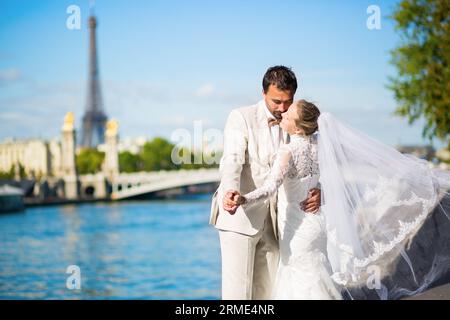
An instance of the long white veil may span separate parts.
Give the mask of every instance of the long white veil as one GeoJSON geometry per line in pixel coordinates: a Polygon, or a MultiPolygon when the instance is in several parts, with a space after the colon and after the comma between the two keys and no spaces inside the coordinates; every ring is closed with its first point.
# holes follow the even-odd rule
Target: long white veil
{"type": "Polygon", "coordinates": [[[396,299],[406,295],[416,294],[433,284],[450,270],[450,243],[440,240],[445,234],[440,236],[435,234],[444,230],[450,238],[450,207],[447,208],[450,185],[450,172],[431,168],[428,162],[412,156],[403,154],[342,123],[329,113],[322,113],[319,119],[319,134],[318,151],[323,199],[322,211],[325,216],[328,236],[328,255],[333,271],[333,280],[344,287],[350,298],[366,298],[396,299]]]}

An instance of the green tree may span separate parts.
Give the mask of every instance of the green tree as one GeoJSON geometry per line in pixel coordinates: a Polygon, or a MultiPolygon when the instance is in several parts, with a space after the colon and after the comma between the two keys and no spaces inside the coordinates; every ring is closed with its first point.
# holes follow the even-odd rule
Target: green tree
{"type": "Polygon", "coordinates": [[[80,150],[80,152],[76,157],[76,164],[77,170],[79,174],[92,174],[101,171],[102,164],[104,160],[105,154],[95,149],[88,148],[80,150]]]}
{"type": "Polygon", "coordinates": [[[124,152],[119,153],[119,164],[120,172],[124,172],[128,173],[135,172],[141,171],[140,170],[142,166],[142,161],[140,156],[132,153],[128,151],[124,151],[124,152]]]}
{"type": "Polygon", "coordinates": [[[10,170],[11,171],[0,171],[0,179],[4,179],[9,180],[14,178],[14,172],[10,170]]]}
{"type": "Polygon", "coordinates": [[[401,45],[391,52],[392,62],[398,72],[397,77],[390,77],[389,88],[393,90],[398,106],[395,113],[401,116],[407,117],[410,124],[421,118],[425,119],[425,124],[422,135],[429,138],[436,137],[444,140],[449,136],[450,128],[450,28],[449,22],[450,18],[450,0],[401,0],[397,6],[391,18],[396,22],[396,29],[401,35],[401,45]]]}
{"type": "Polygon", "coordinates": [[[180,154],[181,155],[187,160],[181,164],[181,168],[184,169],[198,169],[204,167],[202,154],[198,152],[194,152],[187,148],[183,148],[180,154]]]}
{"type": "MultiPolygon", "coordinates": [[[[10,171],[0,171],[0,179],[6,179],[8,180],[15,179],[16,175],[16,165],[14,165],[8,170],[10,171]]],[[[25,169],[23,165],[19,163],[19,177],[22,179],[26,178],[27,174],[26,175],[25,169]]]]}
{"type": "MultiPolygon", "coordinates": [[[[26,174],[25,168],[21,163],[17,164],[19,165],[19,176],[22,180],[23,179],[27,177],[27,172],[26,174]]],[[[14,173],[15,171],[15,167],[14,165],[12,169],[13,171],[14,173]]]]}
{"type": "MultiPolygon", "coordinates": [[[[194,153],[189,149],[185,147],[177,147],[164,138],[158,137],[146,142],[142,148],[139,154],[133,154],[127,151],[119,153],[119,163],[120,171],[129,173],[143,170],[148,171],[170,170],[185,169],[213,168],[218,167],[218,163],[206,163],[206,158],[210,158],[214,156],[214,153],[208,157],[202,156],[198,153],[194,153]],[[172,159],[172,155],[177,156],[177,159],[172,159]],[[194,163],[200,161],[200,163],[194,163]]],[[[208,160],[208,162],[214,162],[214,158],[213,160],[208,160]]]]}
{"type": "Polygon", "coordinates": [[[143,169],[146,171],[173,170],[180,167],[172,161],[171,156],[174,145],[165,139],[160,137],[157,137],[152,140],[145,143],[141,151],[140,156],[142,160],[143,169]]]}
{"type": "Polygon", "coordinates": [[[190,169],[211,168],[217,168],[219,163],[215,163],[215,153],[209,155],[203,154],[200,152],[194,152],[189,149],[183,147],[181,155],[187,154],[186,159],[190,158],[190,162],[181,164],[181,168],[184,169],[190,169]]]}

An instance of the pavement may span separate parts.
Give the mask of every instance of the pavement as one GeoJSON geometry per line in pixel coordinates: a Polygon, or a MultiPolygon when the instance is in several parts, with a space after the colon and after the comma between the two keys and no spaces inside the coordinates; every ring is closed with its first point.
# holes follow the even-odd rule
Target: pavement
{"type": "Polygon", "coordinates": [[[439,286],[428,290],[414,296],[406,297],[400,300],[450,300],[450,284],[444,284],[446,285],[439,286]]]}

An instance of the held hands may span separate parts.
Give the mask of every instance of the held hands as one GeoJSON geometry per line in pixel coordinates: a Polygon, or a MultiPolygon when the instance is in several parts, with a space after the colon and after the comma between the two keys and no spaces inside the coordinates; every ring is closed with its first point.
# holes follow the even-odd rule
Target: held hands
{"type": "MultiPolygon", "coordinates": [[[[320,208],[321,200],[321,190],[316,188],[309,190],[308,198],[304,201],[300,203],[300,208],[305,212],[314,214],[317,213],[320,208]]],[[[240,195],[239,191],[233,190],[228,190],[225,195],[223,199],[223,208],[232,215],[235,213],[238,207],[246,202],[246,198],[240,195]]]]}
{"type": "Polygon", "coordinates": [[[309,190],[308,198],[304,201],[300,203],[300,207],[303,211],[314,214],[320,209],[321,199],[321,190],[316,188],[309,190]]]}
{"type": "Polygon", "coordinates": [[[245,203],[245,197],[241,196],[239,192],[235,190],[228,190],[224,196],[223,201],[223,208],[232,215],[236,212],[237,208],[242,204],[245,203]]]}

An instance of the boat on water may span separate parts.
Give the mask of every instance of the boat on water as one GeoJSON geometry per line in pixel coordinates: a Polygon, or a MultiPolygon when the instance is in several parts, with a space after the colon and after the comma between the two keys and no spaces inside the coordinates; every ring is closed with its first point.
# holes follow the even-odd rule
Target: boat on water
{"type": "Polygon", "coordinates": [[[0,186],[0,213],[19,211],[23,211],[25,207],[24,202],[24,192],[19,188],[14,187],[9,185],[0,186]]]}

